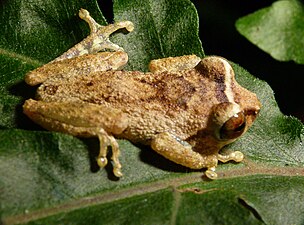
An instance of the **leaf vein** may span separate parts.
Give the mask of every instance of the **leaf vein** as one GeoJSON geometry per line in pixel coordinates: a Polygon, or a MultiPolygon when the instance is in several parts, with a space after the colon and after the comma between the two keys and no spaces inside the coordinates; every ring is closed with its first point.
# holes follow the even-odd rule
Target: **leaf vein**
{"type": "Polygon", "coordinates": [[[41,65],[45,64],[45,63],[38,60],[36,60],[24,55],[11,51],[1,48],[0,49],[0,55],[1,55],[15,59],[18,59],[28,64],[29,64],[33,65],[37,67],[41,65]]]}

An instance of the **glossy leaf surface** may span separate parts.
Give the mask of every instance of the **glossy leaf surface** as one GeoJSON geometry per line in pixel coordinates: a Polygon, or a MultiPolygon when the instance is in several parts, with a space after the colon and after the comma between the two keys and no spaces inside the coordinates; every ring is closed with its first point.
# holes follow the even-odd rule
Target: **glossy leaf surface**
{"type": "MultiPolygon", "coordinates": [[[[23,78],[26,72],[43,64],[59,55],[88,34],[88,28],[77,16],[79,8],[87,8],[98,22],[105,24],[105,20],[94,1],[40,1],[34,0],[30,2],[24,1],[8,1],[1,3],[0,14],[1,20],[0,49],[0,182],[1,222],[5,224],[27,223],[32,224],[224,224],[237,224],[242,221],[248,224],[300,224],[304,219],[304,188],[304,171],[303,124],[295,119],[281,114],[274,99],[272,91],[266,83],[256,79],[238,65],[234,65],[238,82],[258,95],[263,105],[259,118],[249,132],[234,144],[227,147],[243,151],[246,157],[245,163],[235,164],[222,164],[218,166],[220,180],[209,182],[202,178],[202,171],[193,171],[175,164],[154,153],[149,147],[136,146],[125,140],[118,141],[122,152],[121,160],[124,176],[121,180],[113,178],[111,164],[101,171],[94,162],[98,149],[97,139],[79,139],[68,135],[45,131],[34,124],[22,114],[21,107],[24,100],[34,96],[35,90],[24,83],[23,78]]],[[[155,58],[188,54],[204,55],[198,36],[197,14],[192,4],[188,0],[176,1],[128,1],[118,0],[114,2],[114,20],[131,20],[136,26],[135,32],[128,34],[117,33],[111,39],[123,47],[130,55],[129,69],[146,70],[148,61],[155,58]]]]}

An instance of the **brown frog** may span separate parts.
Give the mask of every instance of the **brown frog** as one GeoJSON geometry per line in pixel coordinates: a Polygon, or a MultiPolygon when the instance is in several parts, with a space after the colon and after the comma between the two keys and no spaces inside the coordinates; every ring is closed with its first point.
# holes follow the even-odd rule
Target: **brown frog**
{"type": "Polygon", "coordinates": [[[232,160],[238,162],[243,161],[243,154],[238,151],[222,154],[218,153],[222,147],[234,141],[245,133],[255,119],[260,109],[261,105],[255,94],[240,86],[235,80],[233,70],[227,60],[215,56],[202,58],[192,55],[152,60],[149,66],[150,72],[145,73],[137,71],[119,71],[121,67],[127,63],[128,55],[118,46],[109,41],[109,35],[118,29],[125,28],[129,31],[133,31],[133,24],[127,20],[106,26],[102,26],[96,23],[86,10],[81,9],[79,15],[90,24],[91,34],[81,42],[53,61],[27,74],[25,79],[28,84],[33,85],[41,84],[37,92],[37,100],[28,99],[23,106],[24,113],[34,121],[49,130],[62,132],[81,137],[99,137],[100,151],[97,161],[100,167],[104,167],[107,163],[107,147],[112,146],[114,168],[113,172],[118,177],[122,176],[121,167],[119,160],[119,147],[115,138],[127,139],[135,143],[150,145],[153,150],[170,160],[174,162],[193,169],[207,168],[206,173],[207,177],[214,179],[218,176],[215,171],[218,161],[225,162],[232,160]],[[111,52],[98,52],[103,49],[115,50],[111,52]]]}

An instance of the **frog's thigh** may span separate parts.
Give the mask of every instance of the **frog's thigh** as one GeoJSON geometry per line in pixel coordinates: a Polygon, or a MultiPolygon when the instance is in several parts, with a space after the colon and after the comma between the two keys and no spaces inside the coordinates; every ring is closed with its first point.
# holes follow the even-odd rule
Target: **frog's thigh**
{"type": "Polygon", "coordinates": [[[201,58],[195,55],[186,55],[184,56],[176,57],[172,57],[160,59],[152,60],[149,65],[149,70],[152,72],[160,72],[169,71],[171,72],[183,70],[190,69],[194,68],[201,60],[201,58]]]}
{"type": "Polygon", "coordinates": [[[213,179],[217,176],[214,170],[217,165],[217,156],[215,155],[204,156],[192,150],[192,146],[186,142],[178,140],[176,137],[167,132],[158,134],[152,141],[151,144],[152,149],[166,158],[176,163],[190,168],[195,169],[207,168],[206,174],[209,178],[213,179]]]}
{"type": "Polygon", "coordinates": [[[34,101],[36,100],[28,99],[23,106],[24,113],[34,121],[43,127],[49,130],[66,133],[76,136],[85,137],[98,137],[100,142],[100,152],[97,161],[99,166],[103,167],[108,163],[106,158],[108,146],[112,146],[113,155],[112,160],[113,158],[114,166],[113,171],[116,176],[121,176],[122,174],[120,170],[121,166],[118,158],[120,153],[118,144],[112,134],[119,134],[123,132],[128,125],[128,123],[126,115],[118,110],[98,105],[86,103],[65,103],[34,101]]]}

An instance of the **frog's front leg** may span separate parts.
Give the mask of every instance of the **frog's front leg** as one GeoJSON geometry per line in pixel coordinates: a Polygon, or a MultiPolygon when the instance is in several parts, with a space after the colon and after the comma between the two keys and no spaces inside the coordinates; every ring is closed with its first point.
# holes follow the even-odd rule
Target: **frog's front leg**
{"type": "Polygon", "coordinates": [[[76,136],[83,137],[98,137],[100,142],[100,152],[97,158],[97,162],[100,167],[103,167],[107,165],[107,160],[106,158],[108,146],[112,146],[112,158],[114,165],[113,171],[116,177],[122,176],[121,169],[121,165],[119,161],[119,155],[120,153],[118,144],[113,136],[121,133],[128,127],[128,120],[126,115],[119,110],[99,105],[87,103],[63,102],[45,102],[28,99],[23,106],[24,113],[30,118],[37,123],[48,130],[66,133],[76,136]]]}
{"type": "Polygon", "coordinates": [[[241,162],[244,157],[242,153],[238,151],[233,152],[226,154],[219,154],[217,153],[209,155],[203,155],[196,152],[192,150],[192,146],[186,142],[181,140],[168,132],[158,134],[152,141],[151,144],[152,149],[166,158],[176,163],[187,167],[192,169],[196,169],[207,168],[206,173],[205,171],[206,176],[210,179],[217,179],[217,174],[214,169],[217,167],[218,161],[220,161],[224,163],[231,160],[237,162],[241,162]]]}
{"type": "Polygon", "coordinates": [[[192,150],[192,146],[186,142],[179,139],[168,132],[158,134],[152,141],[151,144],[152,149],[166,158],[176,163],[187,167],[193,169],[198,169],[207,168],[207,171],[205,173],[208,178],[212,179],[216,179],[217,175],[214,171],[216,166],[218,162],[217,155],[202,155],[192,150]]]}

